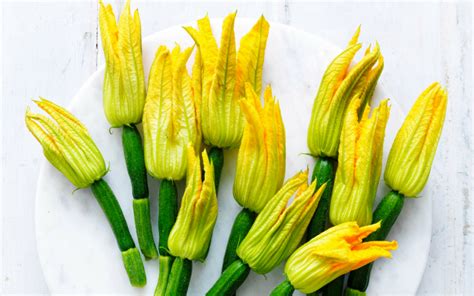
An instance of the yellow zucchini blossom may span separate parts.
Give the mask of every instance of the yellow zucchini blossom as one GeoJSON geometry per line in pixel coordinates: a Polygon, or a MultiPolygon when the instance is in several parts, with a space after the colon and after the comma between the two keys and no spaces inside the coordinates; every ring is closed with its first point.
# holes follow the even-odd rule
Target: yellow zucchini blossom
{"type": "Polygon", "coordinates": [[[239,146],[244,128],[244,119],[238,101],[245,96],[245,83],[249,82],[257,93],[260,94],[262,85],[262,74],[266,43],[269,31],[269,24],[262,16],[249,32],[241,39],[238,53],[236,53],[236,47],[234,29],[234,24],[236,13],[231,13],[224,20],[220,44],[219,48],[213,35],[208,16],[197,21],[198,28],[184,27],[198,46],[198,50],[193,68],[193,87],[197,102],[199,102],[199,111],[203,137],[206,144],[222,148],[233,148],[239,146]]]}
{"type": "Polygon", "coordinates": [[[250,83],[246,83],[246,99],[241,100],[241,107],[247,121],[239,150],[237,161],[236,173],[233,190],[235,198],[240,205],[257,213],[261,211],[268,201],[281,187],[283,183],[285,174],[285,146],[285,131],[282,119],[279,105],[274,99],[270,85],[265,89],[264,96],[264,107],[261,106],[260,99],[253,89],[250,83]]]}
{"type": "Polygon", "coordinates": [[[35,102],[38,106],[51,116],[52,119],[40,114],[36,114],[27,109],[25,119],[27,127],[43,147],[43,152],[45,156],[53,166],[59,170],[72,184],[78,188],[83,188],[88,187],[97,180],[101,179],[105,175],[107,171],[104,160],[102,155],[93,141],[85,126],[75,117],[65,109],[45,99],[41,98],[40,100],[35,102]]]}
{"type": "Polygon", "coordinates": [[[321,81],[319,89],[313,105],[311,118],[308,130],[307,143],[311,154],[316,157],[336,157],[337,155],[341,132],[345,113],[350,101],[353,97],[359,97],[364,103],[368,102],[374,91],[378,79],[383,68],[383,61],[378,44],[372,50],[368,49],[364,57],[353,67],[349,69],[352,60],[362,45],[358,41],[360,31],[358,28],[347,48],[333,60],[326,70],[321,81]]]}
{"type": "Polygon", "coordinates": [[[290,255],[296,248],[299,244],[304,234],[312,216],[319,202],[320,197],[325,188],[325,184],[315,192],[317,179],[309,187],[307,183],[308,177],[308,170],[301,172],[290,178],[268,203],[257,217],[253,225],[247,235],[243,240],[237,250],[237,255],[257,273],[264,274],[270,271],[278,265],[290,255]],[[290,198],[295,194],[294,199],[288,207],[290,198]]]}
{"type": "Polygon", "coordinates": [[[145,161],[148,172],[154,177],[160,179],[179,180],[183,178],[186,172],[187,162],[187,145],[193,145],[196,151],[200,151],[200,133],[196,116],[196,109],[193,95],[191,79],[186,68],[186,63],[190,56],[193,48],[186,48],[183,52],[178,45],[170,52],[164,45],[157,49],[154,61],[151,67],[143,121],[145,161]]]}
{"type": "Polygon", "coordinates": [[[175,223],[171,231],[168,241],[168,245],[171,253],[175,256],[192,260],[203,260],[206,258],[218,212],[217,201],[214,179],[214,169],[208,158],[206,151],[202,151],[202,155],[204,170],[204,179],[202,181],[200,160],[190,145],[187,151],[188,157],[188,162],[186,184],[186,188],[182,199],[182,203],[175,223]]]}
{"type": "Polygon", "coordinates": [[[386,125],[389,116],[390,108],[387,104],[388,100],[382,101],[378,107],[374,109],[370,119],[369,117],[370,107],[366,107],[362,116],[359,121],[358,111],[361,101],[358,97],[351,102],[346,115],[342,132],[338,160],[339,165],[336,173],[332,197],[330,207],[330,220],[333,225],[337,225],[346,222],[355,221],[361,226],[370,224],[372,220],[373,205],[380,177],[381,171],[383,151],[383,145],[386,125]]]}
{"type": "Polygon", "coordinates": [[[444,122],[447,105],[447,91],[443,89],[439,83],[433,83],[420,95],[410,111],[401,128],[398,132],[393,144],[387,161],[384,178],[387,185],[408,197],[416,197],[423,189],[429,176],[444,122]]]}
{"type": "Polygon", "coordinates": [[[381,257],[386,257],[391,258],[390,250],[395,250],[398,246],[396,241],[376,241],[362,242],[365,237],[380,228],[380,222],[367,226],[359,227],[356,222],[347,222],[328,229],[297,249],[290,257],[285,266],[285,274],[293,287],[303,293],[310,293],[314,292],[340,276],[374,261],[381,257]]]}
{"type": "Polygon", "coordinates": [[[111,4],[105,5],[100,0],[99,19],[100,31],[106,64],[105,69],[103,89],[103,104],[106,117],[112,127],[118,127],[141,122],[145,100],[145,83],[142,59],[141,26],[138,10],[135,10],[133,17],[130,13],[130,1],[127,0],[125,4],[117,24],[115,16],[111,4]]]}

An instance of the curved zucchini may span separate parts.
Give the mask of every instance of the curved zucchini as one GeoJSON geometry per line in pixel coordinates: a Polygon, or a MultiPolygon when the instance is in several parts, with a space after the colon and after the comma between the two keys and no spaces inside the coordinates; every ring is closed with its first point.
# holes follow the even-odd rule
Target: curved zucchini
{"type": "Polygon", "coordinates": [[[239,259],[236,253],[236,251],[241,242],[247,234],[254,222],[256,217],[256,214],[249,210],[244,208],[236,217],[229,237],[224,257],[222,271],[225,271],[230,264],[239,259]]]}
{"type": "MultiPolygon", "coordinates": [[[[385,240],[401,211],[404,204],[404,196],[396,191],[391,191],[381,201],[374,212],[372,220],[373,223],[381,221],[381,227],[375,232],[369,235],[365,240],[366,241],[385,240]]],[[[372,264],[368,264],[350,273],[348,284],[348,288],[362,292],[365,292],[369,283],[372,264]]]]}
{"type": "Polygon", "coordinates": [[[335,175],[335,161],[329,158],[321,157],[315,160],[316,161],[312,177],[312,182],[317,177],[317,183],[316,190],[318,189],[325,183],[327,184],[318,204],[318,206],[314,214],[308,227],[308,233],[307,231],[308,240],[314,237],[322,232],[326,229],[326,225],[328,221],[328,213],[335,175]]]}
{"type": "Polygon", "coordinates": [[[233,295],[246,279],[250,271],[250,267],[245,263],[240,260],[236,260],[226,269],[220,277],[206,294],[208,296],[229,296],[233,295]]]}

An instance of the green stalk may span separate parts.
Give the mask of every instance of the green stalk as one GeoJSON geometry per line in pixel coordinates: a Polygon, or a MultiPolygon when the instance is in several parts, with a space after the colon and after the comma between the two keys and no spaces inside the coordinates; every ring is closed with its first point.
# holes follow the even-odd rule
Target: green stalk
{"type": "Polygon", "coordinates": [[[316,161],[312,176],[312,182],[317,178],[317,183],[316,190],[320,188],[326,182],[326,188],[322,194],[316,210],[308,227],[307,235],[309,240],[316,236],[325,230],[328,223],[328,215],[333,186],[335,175],[336,161],[331,158],[325,157],[320,157],[316,159],[316,161]]]}
{"type": "Polygon", "coordinates": [[[289,281],[290,280],[286,280],[281,283],[271,292],[270,296],[292,296],[295,289],[289,281]]]}
{"type": "Polygon", "coordinates": [[[168,244],[168,237],[176,220],[178,211],[177,190],[175,182],[171,180],[162,179],[161,182],[159,192],[158,222],[159,236],[160,271],[159,275],[158,284],[155,290],[155,295],[164,295],[167,289],[168,284],[170,280],[173,261],[176,259],[169,253],[168,244]]]}
{"type": "MultiPolygon", "coordinates": [[[[378,205],[373,215],[372,222],[375,223],[381,221],[381,227],[375,232],[369,235],[364,241],[376,241],[385,240],[399,215],[403,207],[405,198],[404,195],[395,191],[391,191],[386,195],[378,205]]],[[[351,272],[349,276],[348,287],[353,290],[357,290],[360,292],[365,292],[368,286],[370,279],[370,275],[373,264],[371,263],[351,272]]]]}
{"type": "Polygon", "coordinates": [[[192,272],[192,261],[184,258],[176,257],[174,260],[166,289],[165,296],[186,296],[189,285],[192,272]]]}
{"type": "Polygon", "coordinates": [[[254,222],[256,218],[256,214],[248,209],[243,208],[237,216],[234,221],[227,245],[224,257],[222,271],[225,271],[234,261],[239,260],[239,258],[236,253],[238,247],[249,231],[254,222]]]}
{"type": "Polygon", "coordinates": [[[246,279],[250,271],[250,267],[245,263],[240,260],[236,260],[224,271],[220,277],[206,294],[208,296],[229,296],[233,295],[246,279]]]}
{"type": "Polygon", "coordinates": [[[216,147],[212,147],[209,151],[209,158],[214,167],[214,177],[216,190],[216,194],[218,192],[221,175],[222,170],[224,165],[224,156],[223,149],[221,148],[216,147]]]}
{"type": "Polygon", "coordinates": [[[150,215],[149,195],[147,181],[147,175],[144,158],[142,140],[139,132],[135,125],[131,124],[130,126],[123,126],[122,141],[127,170],[131,181],[133,198],[133,205],[136,231],[141,252],[148,259],[154,259],[158,257],[158,253],[153,236],[150,215]]]}
{"type": "Polygon", "coordinates": [[[121,208],[114,194],[108,184],[102,179],[101,179],[91,184],[91,190],[106,216],[110,224],[122,254],[123,263],[129,278],[131,285],[137,287],[143,287],[146,283],[146,276],[142,260],[139,252],[136,247],[130,232],[121,208]]]}

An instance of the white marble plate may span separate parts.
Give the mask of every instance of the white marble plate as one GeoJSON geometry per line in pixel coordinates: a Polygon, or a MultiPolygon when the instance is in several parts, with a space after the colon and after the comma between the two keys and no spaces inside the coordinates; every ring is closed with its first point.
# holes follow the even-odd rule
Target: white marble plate
{"type": "MultiPolygon", "coordinates": [[[[148,284],[144,289],[131,288],[123,268],[120,253],[107,221],[89,189],[72,192],[76,189],[45,160],[39,177],[36,206],[36,223],[38,251],[48,287],[52,293],[98,293],[151,295],[155,287],[158,274],[158,261],[146,261],[148,284]]],[[[339,52],[339,48],[317,37],[280,24],[271,24],[264,67],[264,84],[271,84],[275,95],[280,102],[287,135],[287,178],[302,169],[313,166],[313,159],[306,155],[306,133],[313,101],[323,72],[330,61],[339,52]]],[[[381,260],[376,263],[368,294],[415,294],[423,273],[430,245],[431,227],[431,198],[427,198],[406,201],[405,207],[389,238],[399,240],[399,249],[393,253],[393,260],[381,260]]],[[[70,109],[89,129],[111,169],[105,178],[115,192],[122,207],[135,240],[131,190],[123,159],[120,130],[113,130],[111,135],[102,108],[102,93],[103,67],[86,82],[72,102],[70,109]]],[[[203,295],[218,277],[229,232],[234,218],[240,209],[232,197],[232,185],[235,166],[236,151],[226,151],[219,196],[219,214],[208,258],[205,263],[195,263],[189,291],[190,295],[203,295]]],[[[176,26],[152,35],[144,40],[143,49],[145,69],[147,74],[157,47],[162,44],[172,46],[177,42],[183,46],[192,46],[192,40],[181,27],[176,26]]],[[[252,273],[239,291],[241,295],[265,295],[283,279],[282,265],[265,276],[252,273]]],[[[392,101],[391,117],[388,124],[384,156],[386,157],[396,132],[405,116],[397,103],[392,101]]],[[[152,221],[157,221],[157,194],[158,182],[150,178],[149,183],[152,208],[152,221]]],[[[237,40],[248,30],[256,20],[248,20],[237,17],[235,28],[237,40]]],[[[375,96],[376,103],[388,95],[379,84],[375,96]]],[[[220,36],[222,19],[212,21],[215,36],[220,36]]],[[[388,190],[381,181],[378,197],[388,190]]],[[[155,222],[153,230],[157,241],[157,226],[155,222]]],[[[347,39],[351,38],[349,29],[347,39]]]]}

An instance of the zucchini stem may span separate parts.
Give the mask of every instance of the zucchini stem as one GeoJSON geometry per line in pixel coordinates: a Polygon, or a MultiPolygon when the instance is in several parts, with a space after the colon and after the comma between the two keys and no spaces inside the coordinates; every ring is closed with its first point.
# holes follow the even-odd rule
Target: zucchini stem
{"type": "Polygon", "coordinates": [[[132,187],[133,205],[136,231],[141,252],[148,259],[154,259],[158,257],[158,253],[153,236],[150,215],[149,194],[147,180],[147,174],[145,165],[142,141],[139,131],[135,125],[131,124],[130,126],[123,126],[122,135],[122,142],[125,160],[132,187]]]}
{"type": "Polygon", "coordinates": [[[292,296],[295,289],[289,281],[290,280],[285,280],[276,287],[275,288],[271,293],[270,296],[292,296]]]}
{"type": "Polygon", "coordinates": [[[240,259],[235,261],[224,271],[220,277],[206,294],[208,296],[229,296],[233,295],[246,279],[250,271],[250,267],[240,259]]]}
{"type": "Polygon", "coordinates": [[[119,248],[122,253],[123,262],[130,281],[131,285],[137,287],[143,287],[146,283],[146,276],[142,260],[140,255],[131,236],[129,229],[121,208],[113,192],[107,183],[102,179],[95,181],[91,186],[91,190],[107,218],[117,241],[119,248]]]}
{"type": "Polygon", "coordinates": [[[161,296],[165,294],[167,287],[171,271],[174,258],[175,257],[169,256],[159,256],[159,276],[157,285],[155,289],[154,294],[156,296],[161,296]]]}
{"type": "Polygon", "coordinates": [[[248,209],[243,208],[239,214],[235,218],[232,228],[228,241],[224,257],[222,271],[225,271],[234,261],[239,260],[239,258],[236,253],[238,247],[249,231],[254,222],[256,218],[256,214],[248,209]]]}
{"type": "MultiPolygon", "coordinates": [[[[376,231],[369,235],[364,241],[372,241],[385,240],[403,208],[405,195],[393,190],[387,194],[378,205],[373,215],[372,224],[381,221],[381,227],[376,231]]],[[[353,290],[357,290],[360,292],[365,292],[369,284],[371,271],[373,264],[371,263],[351,272],[349,276],[348,287],[353,290]]]]}

